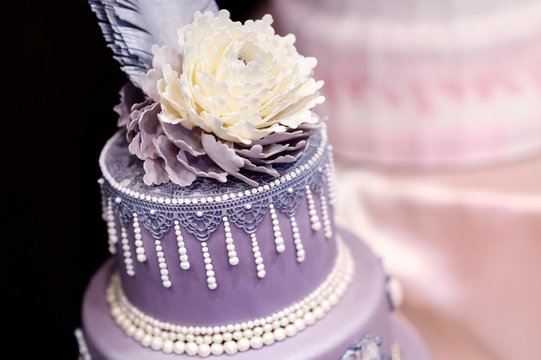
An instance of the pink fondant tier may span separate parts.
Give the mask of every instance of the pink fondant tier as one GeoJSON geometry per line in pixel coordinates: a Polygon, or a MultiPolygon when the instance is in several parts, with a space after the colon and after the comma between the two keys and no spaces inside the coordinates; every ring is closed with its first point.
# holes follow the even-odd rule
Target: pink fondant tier
{"type": "Polygon", "coordinates": [[[519,162],[471,171],[423,174],[412,172],[375,171],[364,168],[347,168],[338,166],[339,197],[338,222],[363,237],[375,252],[383,257],[386,270],[400,279],[404,289],[404,302],[401,309],[420,331],[435,359],[442,360],[467,359],[491,360],[498,359],[525,359],[540,353],[541,315],[541,264],[538,257],[541,251],[541,156],[519,162]]]}
{"type": "MultiPolygon", "coordinates": [[[[352,346],[368,333],[378,336],[382,339],[381,348],[388,348],[393,344],[399,344],[401,360],[430,360],[428,352],[416,332],[400,314],[388,312],[389,305],[385,289],[385,274],[382,269],[378,258],[357,238],[347,231],[340,230],[340,236],[350,249],[355,261],[354,279],[340,302],[322,319],[315,324],[307,327],[294,336],[260,349],[240,352],[232,356],[228,355],[212,356],[221,359],[276,359],[319,360],[340,359],[348,347],[352,346]]],[[[192,358],[187,355],[169,354],[146,348],[124,333],[111,316],[105,294],[108,281],[117,265],[112,258],[95,274],[86,292],[83,305],[82,315],[85,346],[93,360],[159,360],[192,358]]]]}
{"type": "Polygon", "coordinates": [[[541,60],[541,3],[529,0],[514,1],[456,0],[446,2],[414,1],[328,1],[272,0],[271,5],[279,33],[292,33],[296,35],[296,45],[300,52],[318,59],[315,76],[325,82],[322,92],[326,99],[317,112],[329,117],[328,126],[330,141],[334,146],[337,159],[379,167],[433,169],[466,168],[482,164],[504,163],[541,152],[541,72],[538,65],[541,60]]]}

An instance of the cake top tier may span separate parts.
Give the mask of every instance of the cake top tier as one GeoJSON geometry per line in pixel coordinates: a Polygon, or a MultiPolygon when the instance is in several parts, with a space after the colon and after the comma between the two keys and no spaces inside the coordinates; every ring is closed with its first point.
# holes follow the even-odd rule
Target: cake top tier
{"type": "Polygon", "coordinates": [[[125,136],[125,132],[120,130],[108,142],[104,148],[100,157],[100,167],[105,180],[117,191],[125,196],[135,199],[164,204],[179,205],[201,204],[222,202],[260,194],[265,194],[272,189],[284,186],[294,188],[296,183],[308,181],[306,177],[313,177],[322,156],[326,151],[327,141],[325,131],[321,130],[314,134],[305,151],[295,162],[276,165],[276,169],[282,175],[278,177],[266,174],[251,175],[251,179],[258,182],[259,186],[252,186],[243,181],[235,179],[222,183],[208,178],[198,178],[190,187],[185,187],[169,182],[159,185],[146,185],[143,180],[145,174],[142,162],[130,154],[125,136]]]}
{"type": "Polygon", "coordinates": [[[330,201],[334,202],[334,171],[324,129],[314,134],[305,151],[295,163],[278,165],[281,176],[259,175],[256,179],[260,185],[254,187],[241,180],[234,179],[224,183],[204,178],[197,179],[190,187],[183,187],[170,182],[160,185],[146,185],[142,180],[145,175],[143,169],[143,162],[132,156],[126,146],[125,132],[121,129],[108,142],[104,148],[100,157],[100,165],[104,178],[100,180],[105,200],[113,203],[119,214],[120,221],[124,224],[132,222],[136,212],[139,219],[155,238],[161,238],[173,225],[175,217],[182,217],[184,226],[200,241],[206,241],[226,216],[248,234],[254,233],[271,206],[289,217],[294,215],[299,204],[310,193],[322,194],[324,184],[328,182],[330,201]]]}

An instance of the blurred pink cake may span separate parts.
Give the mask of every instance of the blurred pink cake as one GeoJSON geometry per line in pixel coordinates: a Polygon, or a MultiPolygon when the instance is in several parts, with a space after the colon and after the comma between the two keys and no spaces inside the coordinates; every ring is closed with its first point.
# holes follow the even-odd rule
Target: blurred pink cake
{"type": "Polygon", "coordinates": [[[463,168],[481,164],[501,163],[541,152],[541,3],[529,0],[511,1],[477,1],[455,0],[448,2],[418,1],[331,1],[273,0],[271,4],[280,33],[295,33],[297,47],[305,54],[318,58],[317,77],[325,81],[323,93],[327,99],[318,112],[324,116],[333,115],[327,127],[338,159],[383,167],[435,169],[463,168]]]}

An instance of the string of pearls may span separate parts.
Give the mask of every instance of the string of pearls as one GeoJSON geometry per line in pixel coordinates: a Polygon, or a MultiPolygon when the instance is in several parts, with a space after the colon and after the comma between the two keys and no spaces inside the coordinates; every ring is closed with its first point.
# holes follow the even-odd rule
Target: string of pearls
{"type": "Polygon", "coordinates": [[[205,267],[207,280],[207,285],[210,290],[213,290],[217,288],[217,284],[214,271],[213,268],[212,262],[207,244],[206,242],[201,242],[201,244],[205,267]]]}
{"type": "Polygon", "coordinates": [[[166,288],[168,288],[172,286],[172,284],[169,277],[169,273],[167,265],[165,258],[165,256],[161,242],[159,239],[155,239],[155,246],[156,254],[158,261],[158,266],[159,266],[162,283],[162,285],[166,288]]]}
{"type": "Polygon", "coordinates": [[[278,215],[277,217],[276,211],[274,207],[274,204],[270,203],[269,206],[270,213],[273,227],[274,237],[275,247],[277,252],[282,254],[285,250],[284,239],[283,239],[279,224],[278,215]]]}
{"type": "Polygon", "coordinates": [[[255,233],[251,233],[250,236],[252,244],[252,250],[254,258],[254,261],[256,265],[257,275],[260,278],[264,278],[266,275],[265,267],[263,263],[263,260],[262,255],[260,251],[255,233]]]}
{"type": "Polygon", "coordinates": [[[348,248],[342,242],[338,241],[338,253],[334,267],[324,282],[315,290],[302,300],[268,316],[245,322],[216,326],[184,326],[160,321],[142,312],[130,303],[125,296],[122,289],[118,273],[112,274],[106,295],[110,308],[111,314],[115,321],[126,333],[144,346],[167,353],[194,355],[205,357],[210,355],[233,354],[251,349],[257,349],[295,335],[320,319],[336,304],[343,295],[351,281],[354,271],[354,263],[348,248]]]}
{"type": "Polygon", "coordinates": [[[321,225],[316,209],[315,204],[309,184],[305,186],[309,213],[310,218],[311,226],[314,231],[318,231],[321,229],[321,225]]]}
{"type": "Polygon", "coordinates": [[[142,238],[141,230],[138,219],[138,215],[135,211],[133,214],[133,228],[135,241],[136,251],[136,257],[139,262],[145,262],[147,259],[144,248],[142,238]]]}
{"type": "Polygon", "coordinates": [[[302,263],[305,259],[305,251],[303,246],[299,229],[296,220],[294,216],[291,216],[290,219],[293,237],[296,251],[296,258],[297,262],[302,263]]]}
{"type": "Polygon", "coordinates": [[[179,256],[180,264],[180,268],[184,270],[188,270],[190,268],[190,264],[188,260],[187,250],[185,246],[183,235],[182,236],[180,224],[178,220],[174,220],[174,227],[175,235],[177,240],[177,244],[179,256]]]}
{"type": "Polygon", "coordinates": [[[105,193],[104,189],[104,185],[105,181],[103,178],[99,178],[97,181],[99,185],[100,188],[101,200],[102,219],[106,221],[107,221],[106,213],[107,211],[107,206],[105,193]]]}
{"type": "Polygon", "coordinates": [[[239,262],[239,257],[238,259],[231,231],[229,220],[227,216],[224,216],[222,220],[223,220],[224,229],[225,235],[226,246],[228,253],[229,264],[232,266],[236,266],[239,262]]]}
{"type": "Polygon", "coordinates": [[[393,343],[391,346],[391,360],[401,360],[401,353],[399,345],[397,343],[393,343]]]}
{"type": "Polygon", "coordinates": [[[121,229],[121,242],[123,251],[124,261],[126,269],[127,274],[130,276],[134,276],[135,274],[132,256],[128,238],[126,230],[124,226],[122,226],[121,229]]]}
{"type": "Polygon", "coordinates": [[[112,255],[116,253],[116,245],[118,241],[118,237],[116,227],[114,214],[113,212],[112,199],[108,197],[106,208],[105,215],[107,227],[109,251],[112,255]]]}
{"type": "Polygon", "coordinates": [[[327,154],[328,160],[327,164],[325,165],[328,184],[329,194],[329,202],[332,207],[336,209],[337,197],[337,192],[336,188],[337,184],[336,179],[336,172],[332,149],[332,145],[327,145],[328,150],[327,154]]]}
{"type": "Polygon", "coordinates": [[[325,236],[328,240],[332,238],[332,229],[331,222],[329,217],[328,210],[327,201],[324,193],[322,192],[320,199],[323,221],[323,225],[325,236]]]}

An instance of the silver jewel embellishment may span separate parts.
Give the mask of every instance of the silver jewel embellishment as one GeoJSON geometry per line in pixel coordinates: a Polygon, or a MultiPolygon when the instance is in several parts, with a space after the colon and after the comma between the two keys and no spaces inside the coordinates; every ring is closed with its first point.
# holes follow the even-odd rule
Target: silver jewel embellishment
{"type": "Polygon", "coordinates": [[[353,345],[348,348],[340,360],[382,360],[383,358],[380,347],[381,347],[381,338],[372,334],[366,334],[360,341],[353,345]]]}

